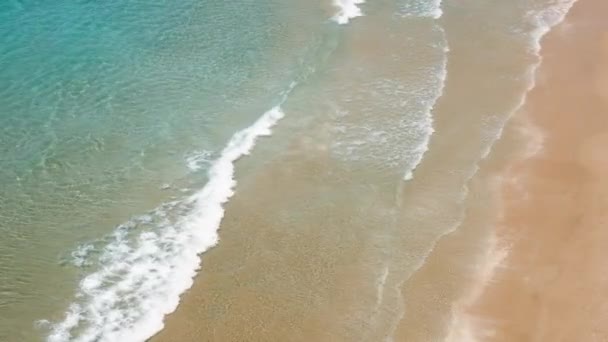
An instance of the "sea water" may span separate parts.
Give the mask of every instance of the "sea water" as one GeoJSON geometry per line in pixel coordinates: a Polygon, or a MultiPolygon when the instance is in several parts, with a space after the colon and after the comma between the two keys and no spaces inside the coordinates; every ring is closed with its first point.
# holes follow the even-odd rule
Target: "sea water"
{"type": "MultiPolygon", "coordinates": [[[[463,210],[457,204],[447,215],[433,210],[465,199],[464,184],[474,173],[476,163],[491,146],[530,82],[540,37],[567,9],[568,1],[521,1],[508,5],[495,3],[480,7],[469,1],[332,1],[309,3],[269,0],[155,2],[123,1],[11,1],[0,4],[0,333],[2,341],[143,341],[163,329],[165,316],[175,310],[199,270],[205,275],[205,252],[214,247],[222,254],[221,225],[227,202],[240,191],[237,180],[246,184],[234,215],[250,220],[241,203],[270,219],[266,228],[280,233],[284,250],[261,238],[238,248],[275,251],[280,260],[291,260],[305,238],[324,236],[305,253],[325,245],[303,268],[291,265],[292,272],[349,259],[355,266],[342,267],[361,290],[358,303],[342,306],[321,300],[309,310],[309,316],[326,309],[335,313],[337,331],[347,326],[350,335],[371,340],[380,335],[392,336],[400,322],[407,312],[399,290],[438,237],[456,227],[463,210]],[[440,107],[458,97],[449,87],[450,78],[466,81],[466,72],[449,70],[468,53],[487,48],[483,42],[505,48],[511,44],[526,57],[502,75],[513,83],[501,104],[466,107],[457,113],[440,107]],[[458,115],[471,122],[473,145],[452,151],[441,142],[452,133],[440,125],[458,115]],[[488,27],[474,48],[449,18],[460,18],[464,12],[488,27]],[[442,171],[463,177],[432,182],[439,159],[446,163],[442,171]],[[370,316],[370,324],[384,333],[360,331],[351,324],[370,316]],[[238,161],[251,152],[252,156],[237,170],[238,161]],[[430,191],[447,181],[441,193],[430,191]],[[449,165],[447,156],[461,158],[449,165]]],[[[275,295],[320,283],[277,278],[275,295]]],[[[229,247],[240,240],[227,230],[224,261],[241,271],[237,252],[229,247]]],[[[322,298],[345,285],[332,277],[339,273],[329,273],[315,298],[322,298]]],[[[255,236],[256,223],[239,227],[240,239],[255,236]]],[[[230,317],[248,317],[236,309],[230,317]]]]}

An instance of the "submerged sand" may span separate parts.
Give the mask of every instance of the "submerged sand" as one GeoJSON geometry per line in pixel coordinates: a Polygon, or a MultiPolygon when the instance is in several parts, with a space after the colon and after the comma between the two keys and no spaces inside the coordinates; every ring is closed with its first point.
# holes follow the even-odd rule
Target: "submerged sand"
{"type": "Polygon", "coordinates": [[[509,254],[479,298],[460,312],[459,335],[482,341],[608,341],[608,286],[606,248],[608,244],[608,179],[608,72],[608,2],[599,0],[578,0],[565,20],[544,38],[542,44],[542,64],[538,72],[537,85],[530,93],[525,104],[505,133],[507,137],[501,148],[523,130],[536,130],[543,138],[542,149],[531,157],[507,162],[499,161],[488,167],[488,174],[499,177],[502,208],[496,231],[500,246],[509,250],[509,254]]]}

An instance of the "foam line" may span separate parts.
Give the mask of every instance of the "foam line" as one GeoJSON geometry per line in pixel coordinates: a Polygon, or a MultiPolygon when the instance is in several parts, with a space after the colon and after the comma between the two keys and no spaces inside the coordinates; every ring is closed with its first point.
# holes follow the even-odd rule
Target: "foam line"
{"type": "Polygon", "coordinates": [[[362,0],[334,0],[334,6],[339,10],[332,19],[337,23],[343,25],[349,23],[350,20],[357,17],[363,16],[363,12],[358,5],[362,4],[366,1],[362,0]]]}
{"type": "MultiPolygon", "coordinates": [[[[50,342],[74,341],[79,342],[144,341],[164,328],[163,317],[174,311],[178,305],[181,294],[191,286],[201,261],[199,255],[218,243],[218,232],[224,213],[223,205],[232,197],[236,183],[234,178],[235,162],[240,158],[250,153],[258,137],[271,135],[271,128],[285,115],[278,106],[265,113],[252,125],[234,134],[218,158],[210,166],[208,183],[198,192],[183,200],[164,204],[148,215],[142,215],[118,227],[111,236],[110,241],[100,252],[99,258],[100,268],[87,276],[80,282],[75,301],[70,306],[64,320],[51,326],[51,334],[46,339],[50,342]]],[[[80,264],[85,264],[88,250],[83,247],[75,254],[80,264]]]]}

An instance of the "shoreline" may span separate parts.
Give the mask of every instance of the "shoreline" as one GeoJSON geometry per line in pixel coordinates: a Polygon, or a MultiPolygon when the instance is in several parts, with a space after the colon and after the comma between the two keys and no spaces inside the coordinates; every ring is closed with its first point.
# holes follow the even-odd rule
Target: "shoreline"
{"type": "Polygon", "coordinates": [[[602,191],[602,174],[608,170],[608,161],[599,154],[608,143],[608,121],[601,117],[607,109],[608,99],[602,87],[608,83],[607,70],[600,59],[608,57],[608,25],[602,22],[602,13],[607,13],[608,5],[592,0],[577,0],[566,17],[541,39],[541,62],[536,74],[536,85],[529,93],[524,104],[507,124],[505,135],[497,144],[500,150],[525,135],[528,145],[509,161],[491,157],[483,176],[483,183],[494,185],[499,204],[495,228],[496,238],[487,255],[497,257],[483,265],[489,267],[468,295],[456,307],[450,340],[482,341],[539,341],[608,340],[607,317],[602,317],[602,301],[594,301],[594,295],[608,291],[608,281],[601,278],[601,244],[608,241],[608,234],[602,232],[600,224],[605,218],[601,211],[608,191],[602,191]]]}
{"type": "MultiPolygon", "coordinates": [[[[541,39],[575,0],[525,0],[516,2],[438,1],[373,2],[342,0],[353,11],[344,26],[336,23],[336,1],[325,0],[311,3],[191,4],[155,17],[156,24],[172,23],[150,56],[161,56],[165,69],[158,74],[126,73],[125,85],[141,84],[133,96],[167,94],[142,103],[140,115],[128,120],[138,132],[119,131],[125,139],[141,136],[127,151],[128,163],[106,162],[103,167],[124,164],[118,172],[70,163],[71,154],[49,152],[37,181],[61,185],[56,198],[87,201],[70,217],[47,214],[67,212],[62,199],[46,211],[50,197],[36,197],[27,186],[15,193],[36,199],[23,208],[20,196],[9,196],[9,212],[31,215],[52,228],[71,227],[79,234],[60,229],[22,239],[21,228],[9,229],[8,281],[7,309],[0,340],[50,339],[145,340],[153,331],[163,330],[146,341],[285,341],[442,341],[448,327],[457,326],[453,312],[478,309],[466,305],[481,293],[506,256],[505,241],[520,242],[508,234],[492,235],[500,190],[487,192],[488,183],[498,188],[502,176],[506,197],[520,202],[520,174],[530,171],[515,155],[522,142],[546,134],[519,111],[535,83],[541,39]],[[189,87],[187,81],[200,77],[218,84],[206,99],[207,82],[189,87]],[[210,46],[199,28],[220,39],[210,46]],[[213,63],[190,64],[192,55],[213,63]],[[151,122],[147,117],[158,112],[163,118],[151,122]],[[63,286],[46,287],[40,278],[63,286]],[[505,175],[506,164],[519,166],[505,175]],[[257,15],[233,16],[235,10],[257,15]],[[222,64],[213,62],[223,52],[222,64]],[[171,21],[182,16],[193,20],[171,21]]],[[[99,124],[84,141],[97,151],[115,151],[114,132],[99,124]]],[[[601,155],[604,133],[579,148],[593,169],[601,155]]],[[[95,79],[97,69],[74,69],[76,79],[95,79]]],[[[89,22],[65,23],[66,33],[90,28],[89,22]]],[[[62,93],[71,94],[79,85],[50,82],[62,93]]],[[[117,109],[141,108],[116,95],[117,109]]],[[[65,133],[76,126],[59,124],[50,130],[65,133]]],[[[603,97],[607,77],[594,82],[603,97]]],[[[65,108],[80,108],[76,92],[65,108]]],[[[36,227],[29,218],[15,227],[36,227]]],[[[97,106],[95,90],[84,96],[97,106]]],[[[600,199],[588,204],[601,214],[600,199]]],[[[531,144],[526,158],[535,154],[538,144],[531,144]]],[[[132,20],[132,32],[140,31],[139,20],[132,20]]],[[[109,85],[123,84],[120,74],[109,85]]],[[[141,18],[141,24],[148,23],[144,9],[141,18]]],[[[53,96],[40,98],[53,105],[53,96]]]]}
{"type": "MultiPolygon", "coordinates": [[[[279,339],[356,340],[384,339],[394,335],[394,341],[415,340],[443,335],[451,317],[443,311],[468,290],[467,285],[473,284],[476,276],[491,279],[492,267],[475,268],[480,255],[492,255],[493,249],[484,244],[490,237],[486,224],[494,212],[479,190],[484,188],[477,176],[467,176],[478,166],[485,166],[488,162],[478,160],[490,154],[490,159],[495,159],[493,149],[486,149],[478,137],[486,127],[476,120],[486,113],[480,112],[465,118],[471,121],[467,142],[462,140],[462,131],[453,128],[467,126],[462,117],[439,115],[437,122],[440,135],[435,137],[433,145],[445,148],[457,141],[468,147],[459,149],[459,153],[447,155],[442,148],[428,156],[420,167],[422,176],[407,184],[411,199],[430,200],[429,189],[437,189],[442,198],[450,200],[448,210],[443,202],[432,203],[444,216],[446,226],[462,226],[452,231],[433,232],[428,241],[413,247],[431,247],[431,255],[421,254],[422,266],[414,268],[412,277],[402,266],[410,266],[410,259],[390,260],[392,264],[372,260],[366,267],[379,266],[380,273],[370,288],[368,279],[361,279],[362,272],[350,264],[354,260],[362,264],[370,258],[361,254],[371,230],[365,228],[350,234],[347,241],[341,235],[331,236],[334,229],[352,221],[352,208],[326,209],[313,207],[316,215],[303,221],[309,226],[322,227],[323,234],[302,227],[273,214],[291,211],[297,203],[312,203],[318,199],[316,190],[327,196],[328,183],[344,184],[341,180],[326,176],[346,171],[328,164],[325,140],[296,145],[287,158],[275,160],[272,167],[239,185],[239,195],[228,204],[226,224],[222,229],[223,241],[221,246],[205,255],[205,279],[197,275],[193,288],[186,293],[178,310],[167,318],[167,328],[154,337],[152,341],[172,341],[195,340],[203,336],[218,340],[232,339],[271,340],[279,339]],[[370,305],[377,314],[378,327],[393,325],[390,321],[382,321],[382,314],[389,315],[405,307],[414,314],[396,322],[390,333],[383,329],[368,330],[351,324],[365,319],[354,314],[367,314],[370,305]],[[471,184],[474,212],[465,215],[466,223],[460,220],[461,204],[468,213],[465,202],[451,208],[453,199],[467,198],[469,180],[471,184]],[[246,227],[261,227],[264,234],[241,236],[246,227]],[[268,274],[249,273],[246,269],[267,270],[268,274]],[[278,190],[272,194],[265,194],[269,184],[278,190]],[[445,196],[446,188],[453,191],[454,197],[445,196]],[[446,171],[446,165],[452,165],[457,172],[446,171]],[[295,236],[285,235],[285,231],[299,232],[295,236]],[[303,152],[307,152],[305,158],[295,158],[303,152]],[[270,248],[259,250],[255,245],[270,248]],[[396,274],[395,268],[406,274],[396,274]],[[338,317],[349,317],[341,322],[338,317]],[[275,263],[280,255],[281,264],[275,263]]],[[[466,84],[471,82],[469,46],[462,41],[453,49],[459,56],[451,60],[457,72],[466,73],[466,78],[453,77],[450,93],[441,109],[449,113],[468,106],[459,90],[468,87],[453,87],[460,78],[466,84]]],[[[380,196],[372,207],[365,203],[364,212],[377,211],[383,218],[388,213],[397,212],[395,227],[419,226],[421,221],[414,206],[403,212],[386,210],[393,205],[380,196]]],[[[515,71],[525,70],[528,59],[524,45],[519,42],[512,46],[522,49],[505,59],[515,71]]],[[[512,113],[517,110],[502,93],[492,91],[487,104],[495,105],[499,102],[512,113]]],[[[491,78],[481,70],[492,72],[505,66],[497,63],[478,71],[477,79],[483,81],[491,78]]],[[[510,141],[506,151],[497,158],[513,158],[513,148],[521,141],[510,141]]],[[[408,243],[417,232],[401,231],[402,241],[408,243]]],[[[373,218],[368,225],[386,226],[386,222],[373,218]]],[[[479,92],[474,89],[464,93],[477,100],[479,92]]],[[[504,256],[498,252],[493,260],[497,266],[504,256]]],[[[457,17],[448,14],[445,19],[455,24],[457,17]]],[[[428,228],[435,229],[438,223],[430,219],[428,228]]],[[[361,184],[369,180],[368,174],[361,174],[361,184]]],[[[522,86],[515,80],[510,86],[515,89],[522,86]]],[[[496,36],[490,34],[485,38],[494,43],[496,36]]],[[[367,223],[368,217],[357,217],[358,221],[367,223]]],[[[361,51],[365,52],[370,47],[363,43],[361,51]]],[[[401,249],[412,250],[399,243],[401,249]]]]}

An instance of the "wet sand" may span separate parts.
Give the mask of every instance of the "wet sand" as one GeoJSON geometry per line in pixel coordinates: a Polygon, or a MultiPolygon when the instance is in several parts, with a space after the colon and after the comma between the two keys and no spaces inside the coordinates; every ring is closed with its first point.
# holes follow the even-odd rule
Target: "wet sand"
{"type": "Polygon", "coordinates": [[[486,166],[487,181],[498,179],[502,204],[496,232],[499,248],[508,249],[508,255],[480,296],[472,295],[473,303],[461,303],[452,341],[608,341],[608,279],[606,275],[608,235],[608,179],[608,74],[608,2],[600,0],[578,0],[565,20],[542,40],[542,63],[538,71],[537,85],[528,96],[525,106],[516,115],[505,132],[505,138],[496,149],[505,149],[523,130],[540,132],[544,138],[542,150],[528,158],[505,162],[496,158],[486,166]]]}

